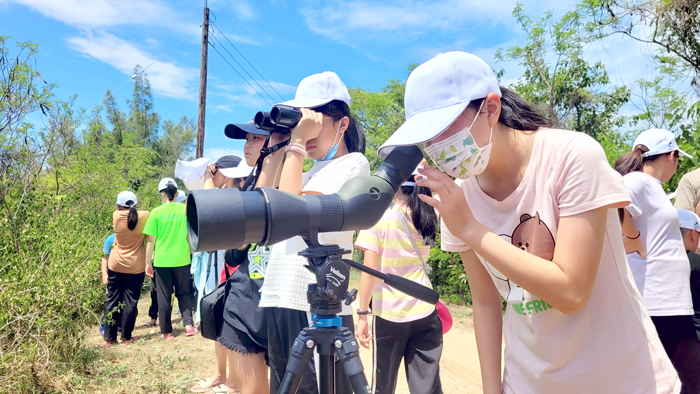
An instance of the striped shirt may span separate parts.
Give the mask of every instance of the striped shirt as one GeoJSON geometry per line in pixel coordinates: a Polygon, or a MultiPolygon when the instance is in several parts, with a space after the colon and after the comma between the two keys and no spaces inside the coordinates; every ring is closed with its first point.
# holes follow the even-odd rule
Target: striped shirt
{"type": "MultiPolygon", "coordinates": [[[[376,252],[378,256],[379,272],[397,275],[428,287],[432,287],[422,264],[398,216],[403,216],[424,260],[427,261],[431,248],[423,243],[423,238],[412,223],[410,212],[407,208],[395,206],[387,211],[376,225],[368,230],[363,230],[359,233],[355,246],[361,249],[376,252]]],[[[435,306],[416,299],[390,287],[379,281],[375,281],[372,298],[372,313],[386,320],[399,323],[414,321],[425,317],[434,311],[435,306]]]]}

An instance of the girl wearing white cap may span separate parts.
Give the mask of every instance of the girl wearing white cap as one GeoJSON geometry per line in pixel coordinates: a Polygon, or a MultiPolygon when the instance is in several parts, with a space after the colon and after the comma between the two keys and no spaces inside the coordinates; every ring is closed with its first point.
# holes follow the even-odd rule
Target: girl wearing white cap
{"type": "MultiPolygon", "coordinates": [[[[296,92],[295,99],[281,104],[301,109],[303,116],[290,135],[271,134],[270,145],[275,145],[285,138],[290,138],[289,146],[267,157],[259,181],[277,177],[265,172],[276,168],[286,153],[286,158],[280,172],[279,190],[301,195],[336,193],[352,177],[370,175],[369,163],[363,154],[365,149],[364,135],[359,125],[352,116],[349,107],[351,101],[347,88],[335,73],[325,72],[310,76],[301,81],[296,92]],[[316,161],[310,171],[303,173],[303,163],[308,156],[316,161]]],[[[307,248],[302,238],[298,236],[273,245],[262,291],[260,306],[265,308],[268,326],[268,353],[270,369],[270,392],[278,392],[294,341],[301,330],[311,322],[307,297],[308,284],[316,282],[315,276],[303,266],[308,262],[297,253],[307,248]]],[[[319,233],[319,242],[326,245],[335,244],[346,250],[353,250],[353,232],[319,233]]],[[[311,362],[301,382],[299,393],[313,393],[318,391],[317,380],[313,361],[311,362]]],[[[338,365],[336,383],[337,393],[352,393],[350,383],[342,368],[338,365]]],[[[343,318],[343,324],[353,331],[352,310],[347,306],[343,318]]]]}
{"type": "Polygon", "coordinates": [[[148,236],[146,259],[146,274],[150,277],[157,276],[157,291],[159,322],[162,336],[167,340],[175,338],[172,333],[171,314],[172,309],[171,298],[174,290],[186,330],[185,336],[191,336],[196,333],[193,325],[190,266],[190,250],[187,238],[187,225],[185,213],[185,205],[177,202],[177,183],[171,178],[163,178],[159,183],[158,188],[163,204],[153,209],[142,232],[148,236]]]}
{"type": "MultiPolygon", "coordinates": [[[[641,133],[634,141],[633,150],[620,157],[615,164],[615,169],[623,175],[623,180],[633,202],[620,212],[627,256],[636,284],[667,353],[677,370],[685,389],[690,389],[690,379],[700,376],[700,366],[696,360],[687,360],[686,350],[691,347],[689,342],[697,342],[692,318],[694,313],[689,283],[690,277],[690,267],[678,223],[678,214],[661,186],[675,174],[680,156],[691,157],[678,147],[672,132],[660,129],[651,129],[641,133]]],[[[698,392],[699,386],[687,392],[698,392]]],[[[696,353],[698,348],[693,346],[696,353]]]]}
{"type": "Polygon", "coordinates": [[[462,51],[441,54],[415,69],[408,78],[405,95],[406,121],[380,149],[381,156],[397,145],[419,145],[438,167],[418,170],[425,177],[416,184],[430,188],[439,198],[422,195],[420,199],[437,208],[442,217],[441,248],[461,253],[473,298],[474,325],[485,393],[668,393],[680,392],[678,376],[664,351],[634,283],[626,260],[617,210],[631,202],[620,176],[608,165],[602,146],[583,133],[548,128],[549,122],[538,109],[509,90],[500,88],[491,68],[480,58],[462,51]],[[504,371],[501,379],[501,338],[505,338],[504,371]],[[501,297],[507,301],[504,317],[501,297]],[[461,179],[457,184],[449,176],[461,179]]]}
{"type": "Polygon", "coordinates": [[[146,264],[145,237],[143,233],[143,229],[149,215],[149,211],[137,211],[136,206],[138,202],[135,193],[128,191],[123,191],[117,195],[116,210],[113,214],[113,226],[115,234],[115,240],[109,256],[106,269],[108,294],[105,306],[106,320],[104,336],[105,342],[104,347],[117,343],[117,327],[121,319],[121,334],[122,346],[136,341],[132,334],[138,312],[137,305],[143,281],[146,264]]]}

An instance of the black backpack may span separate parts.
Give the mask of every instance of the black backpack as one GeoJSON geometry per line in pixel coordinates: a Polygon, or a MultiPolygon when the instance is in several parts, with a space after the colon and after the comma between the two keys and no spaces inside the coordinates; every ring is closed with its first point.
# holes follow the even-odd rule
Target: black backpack
{"type": "MultiPolygon", "coordinates": [[[[210,293],[203,296],[200,305],[201,331],[202,337],[212,340],[216,340],[220,336],[222,331],[226,297],[228,295],[230,283],[228,269],[225,269],[226,281],[218,285],[216,289],[210,293]]],[[[227,250],[225,254],[225,259],[226,265],[235,267],[241,264],[247,256],[248,247],[243,250],[227,250]]],[[[207,281],[210,271],[210,266],[207,273],[207,281]]],[[[211,266],[211,254],[208,265],[211,266]]],[[[215,257],[217,252],[214,252],[215,257]]]]}

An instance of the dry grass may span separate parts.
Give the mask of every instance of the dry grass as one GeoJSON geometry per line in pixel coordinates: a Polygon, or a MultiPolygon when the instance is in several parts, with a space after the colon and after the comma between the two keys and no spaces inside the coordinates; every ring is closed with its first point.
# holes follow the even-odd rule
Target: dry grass
{"type": "MultiPolygon", "coordinates": [[[[139,301],[139,316],[134,334],[138,339],[137,343],[126,346],[111,346],[105,349],[98,347],[103,341],[96,326],[89,331],[88,345],[98,353],[88,374],[80,376],[74,375],[65,376],[55,385],[72,392],[96,394],[124,394],[141,393],[145,394],[192,393],[189,388],[213,372],[214,366],[213,342],[198,335],[185,338],[180,316],[173,316],[174,340],[166,341],[160,338],[158,327],[150,328],[140,327],[149,319],[147,312],[150,300],[147,296],[139,301]]],[[[453,330],[445,337],[441,373],[444,391],[448,393],[476,393],[481,391],[478,363],[476,357],[470,308],[450,305],[455,322],[453,330]]],[[[371,379],[371,351],[362,349],[361,357],[366,370],[367,379],[371,379]]],[[[397,394],[408,393],[405,376],[401,370],[397,390],[397,394]]]]}

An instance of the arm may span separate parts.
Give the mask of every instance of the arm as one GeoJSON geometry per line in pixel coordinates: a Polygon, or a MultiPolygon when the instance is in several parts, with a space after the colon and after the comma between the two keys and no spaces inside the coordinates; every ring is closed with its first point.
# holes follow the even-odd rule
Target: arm
{"type": "MultiPolygon", "coordinates": [[[[282,168],[279,190],[299,195],[303,194],[302,180],[304,157],[305,156],[297,152],[291,151],[287,153],[287,157],[282,168]]],[[[290,145],[296,143],[305,146],[308,141],[318,136],[323,126],[323,114],[307,109],[301,108],[302,118],[291,133],[290,145]]]]}
{"type": "Polygon", "coordinates": [[[153,258],[154,247],[155,241],[155,236],[151,236],[147,236],[146,255],[146,275],[152,278],[153,276],[153,267],[151,263],[153,258]]]}
{"type": "Polygon", "coordinates": [[[574,314],[584,307],[593,289],[602,251],[608,209],[617,207],[602,207],[576,215],[560,218],[553,259],[549,261],[524,251],[490,231],[475,219],[467,203],[462,189],[443,173],[433,168],[426,168],[420,172],[428,176],[428,180],[420,180],[418,185],[429,187],[440,195],[440,200],[420,194],[422,200],[438,209],[450,232],[470,246],[499,271],[526,290],[536,296],[545,300],[563,313],[574,314]]]}
{"type": "MultiPolygon", "coordinates": [[[[364,311],[368,311],[375,279],[375,278],[367,273],[361,273],[359,310],[364,311]]],[[[360,315],[358,318],[358,324],[356,328],[356,336],[361,345],[366,348],[369,348],[369,343],[372,338],[372,335],[368,333],[368,320],[367,315],[360,315]]],[[[378,259],[378,255],[375,251],[365,250],[364,253],[364,266],[377,270],[379,268],[378,259]]]]}
{"type": "Polygon", "coordinates": [[[108,264],[108,256],[103,256],[101,260],[102,284],[107,285],[108,281],[108,274],[107,270],[108,264]]]}
{"type": "MultiPolygon", "coordinates": [[[[275,187],[276,180],[278,176],[278,173],[285,160],[285,154],[284,149],[280,149],[264,158],[261,170],[255,187],[275,187]]],[[[278,133],[273,133],[270,137],[269,144],[273,146],[285,140],[285,136],[278,133]]]]}
{"type": "Polygon", "coordinates": [[[501,298],[490,276],[473,251],[460,253],[467,276],[473,302],[473,317],[475,334],[481,370],[483,390],[484,393],[501,393],[501,363],[502,341],[502,309],[501,298]]]}
{"type": "Polygon", "coordinates": [[[628,210],[623,208],[621,210],[623,215],[622,217],[621,224],[623,236],[623,243],[626,253],[638,252],[642,258],[646,258],[647,252],[644,244],[641,238],[641,233],[636,227],[628,210]]]}

